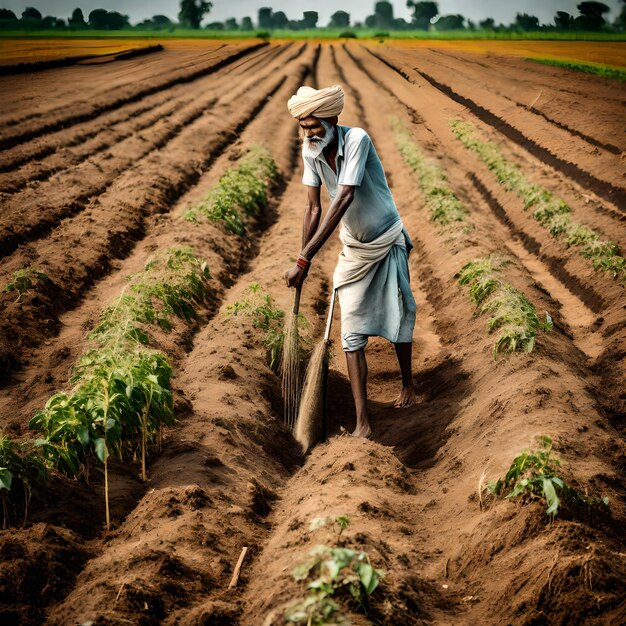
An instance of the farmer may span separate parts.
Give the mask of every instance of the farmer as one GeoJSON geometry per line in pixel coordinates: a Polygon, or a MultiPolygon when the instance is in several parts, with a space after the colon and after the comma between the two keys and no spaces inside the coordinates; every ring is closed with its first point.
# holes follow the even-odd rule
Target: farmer
{"type": "Polygon", "coordinates": [[[285,273],[288,287],[302,286],[314,257],[341,221],[340,239],[343,246],[333,278],[341,306],[342,346],[346,355],[348,372],[356,408],[356,426],[353,436],[369,437],[371,432],[367,411],[367,367],[365,351],[369,336],[382,336],[394,343],[402,378],[402,388],[394,407],[408,407],[416,403],[412,379],[412,337],[415,319],[415,303],[410,287],[407,257],[413,246],[401,220],[388,186],[382,165],[370,138],[364,129],[338,125],[338,117],[344,106],[344,93],[339,84],[318,90],[303,85],[288,101],[289,113],[299,121],[303,136],[304,183],[307,187],[307,201],[303,221],[302,248],[295,266],[285,273]],[[332,201],[326,215],[320,225],[321,211],[320,187],[323,180],[332,201]]]}

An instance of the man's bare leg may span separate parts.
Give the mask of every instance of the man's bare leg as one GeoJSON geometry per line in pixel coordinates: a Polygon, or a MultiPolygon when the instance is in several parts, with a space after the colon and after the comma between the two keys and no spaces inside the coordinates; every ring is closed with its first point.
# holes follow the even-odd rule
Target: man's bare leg
{"type": "Polygon", "coordinates": [[[362,349],[356,351],[346,352],[347,367],[356,409],[356,427],[352,434],[353,436],[362,437],[370,437],[371,431],[367,413],[367,365],[365,357],[365,351],[363,347],[362,349]]]}
{"type": "Polygon", "coordinates": [[[400,368],[402,377],[402,389],[394,404],[395,408],[404,408],[409,407],[415,404],[415,395],[412,374],[412,343],[395,343],[394,345],[400,368]]]}

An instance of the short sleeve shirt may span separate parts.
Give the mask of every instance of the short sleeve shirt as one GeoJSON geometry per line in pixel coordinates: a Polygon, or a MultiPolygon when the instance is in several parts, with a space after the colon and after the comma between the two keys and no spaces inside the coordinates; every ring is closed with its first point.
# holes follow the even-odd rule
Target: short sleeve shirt
{"type": "Polygon", "coordinates": [[[304,173],[302,181],[305,185],[319,187],[323,181],[332,200],[336,196],[338,185],[350,185],[355,187],[354,199],[344,215],[342,222],[354,237],[363,242],[371,241],[387,230],[393,223],[400,219],[397,209],[389,188],[381,161],[367,132],[361,128],[336,125],[338,144],[336,159],[337,174],[332,170],[323,153],[314,158],[303,155],[304,165],[304,173]]]}

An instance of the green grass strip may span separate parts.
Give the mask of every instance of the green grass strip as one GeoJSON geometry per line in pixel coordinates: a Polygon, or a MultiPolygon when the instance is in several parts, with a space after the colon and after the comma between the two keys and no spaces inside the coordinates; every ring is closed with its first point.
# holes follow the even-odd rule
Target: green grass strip
{"type": "MultiPolygon", "coordinates": [[[[192,29],[177,27],[158,30],[136,27],[120,30],[78,30],[44,29],[38,30],[22,29],[0,30],[0,39],[20,38],[93,39],[153,38],[157,39],[174,38],[215,39],[245,39],[260,38],[293,39],[330,39],[341,38],[346,28],[320,28],[296,30],[286,29],[273,29],[267,32],[257,28],[249,31],[242,30],[192,29]]],[[[514,40],[579,41],[626,41],[626,34],[588,31],[542,31],[524,32],[504,30],[450,30],[442,31],[426,30],[387,30],[382,35],[391,39],[448,40],[514,40]]],[[[364,39],[381,37],[381,28],[358,28],[353,26],[348,29],[364,39]]]]}
{"type": "Polygon", "coordinates": [[[540,58],[526,57],[526,60],[535,62],[551,66],[597,75],[606,78],[616,79],[620,81],[626,81],[626,69],[595,63],[587,63],[561,60],[546,58],[540,58]]]}
{"type": "Polygon", "coordinates": [[[270,152],[262,146],[255,143],[235,167],[227,170],[216,185],[209,191],[200,203],[186,211],[185,218],[189,221],[198,221],[201,215],[212,221],[221,221],[228,230],[242,236],[245,232],[244,216],[256,216],[267,206],[269,186],[278,178],[278,169],[270,152]]]}
{"type": "Polygon", "coordinates": [[[614,242],[601,240],[598,234],[590,228],[572,220],[571,209],[565,201],[540,185],[533,183],[525,176],[520,167],[503,156],[497,143],[478,140],[476,128],[471,124],[455,118],[451,123],[453,132],[466,148],[476,153],[479,157],[495,175],[498,181],[506,190],[517,194],[524,202],[524,210],[532,209],[532,216],[554,237],[562,242],[566,248],[576,247],[583,257],[590,259],[595,269],[604,271],[626,284],[626,260],[620,253],[618,246],[614,242]]]}
{"type": "Polygon", "coordinates": [[[393,130],[395,143],[404,161],[413,171],[417,173],[420,186],[430,213],[430,220],[444,226],[447,226],[456,222],[464,222],[464,232],[468,232],[472,226],[468,219],[469,215],[468,211],[459,200],[450,186],[445,175],[432,159],[428,158],[414,141],[410,132],[404,125],[399,118],[392,116],[390,122],[393,130]]]}
{"type": "Polygon", "coordinates": [[[493,352],[495,360],[499,352],[511,352],[520,351],[529,352],[533,350],[538,329],[550,330],[552,326],[551,318],[547,313],[545,323],[539,320],[535,307],[523,293],[508,283],[502,281],[496,273],[512,262],[496,255],[473,260],[465,264],[458,273],[458,282],[469,287],[469,296],[476,308],[475,315],[490,313],[488,328],[490,333],[497,330],[498,334],[493,352]]]}

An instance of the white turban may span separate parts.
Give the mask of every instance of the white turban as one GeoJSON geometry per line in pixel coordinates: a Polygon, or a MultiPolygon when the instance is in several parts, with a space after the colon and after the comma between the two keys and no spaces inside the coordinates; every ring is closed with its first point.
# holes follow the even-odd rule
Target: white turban
{"type": "Polygon", "coordinates": [[[344,93],[341,85],[334,85],[327,88],[318,90],[307,86],[301,86],[293,96],[288,101],[288,109],[292,116],[297,119],[302,119],[312,115],[318,118],[327,118],[338,116],[343,109],[344,103],[344,93]]]}

